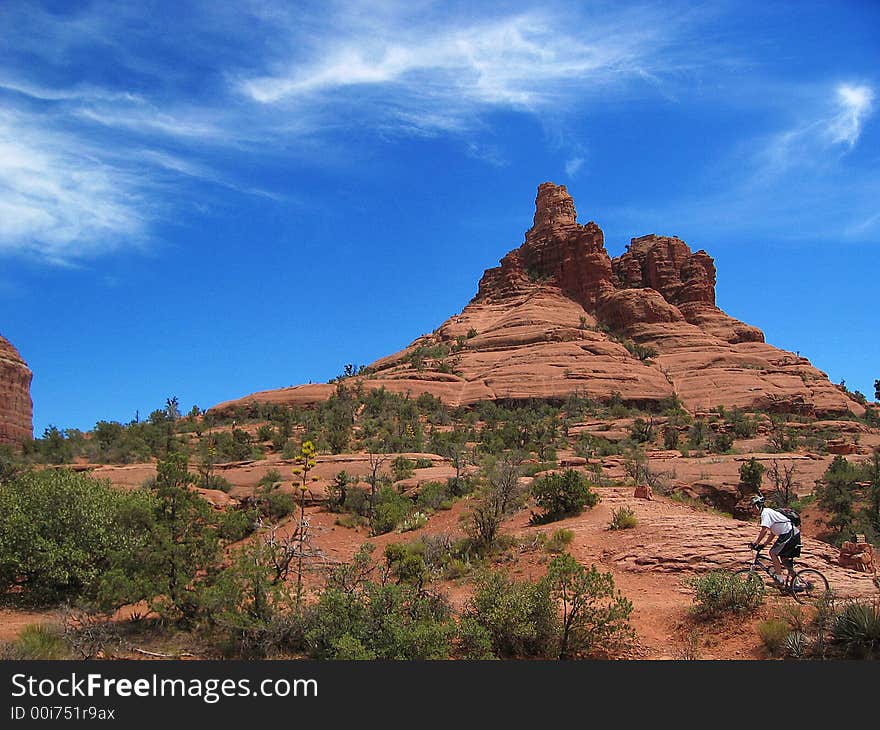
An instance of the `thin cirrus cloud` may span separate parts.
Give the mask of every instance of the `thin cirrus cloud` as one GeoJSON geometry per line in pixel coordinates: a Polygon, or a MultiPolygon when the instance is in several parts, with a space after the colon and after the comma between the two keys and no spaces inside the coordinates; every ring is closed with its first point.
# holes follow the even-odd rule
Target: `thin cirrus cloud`
{"type": "Polygon", "coordinates": [[[841,83],[834,87],[818,86],[812,103],[806,103],[796,123],[770,136],[763,145],[759,145],[754,156],[755,171],[754,180],[758,182],[771,180],[796,168],[814,168],[820,163],[827,163],[830,154],[847,153],[855,147],[872,112],[874,92],[867,84],[841,83]]]}
{"type": "Polygon", "coordinates": [[[359,104],[370,103],[369,91],[381,93],[382,103],[375,103],[368,111],[398,117],[402,124],[442,129],[461,128],[487,108],[506,108],[527,111],[563,106],[636,83],[644,83],[645,77],[660,74],[671,62],[667,51],[678,32],[674,23],[665,24],[663,33],[650,23],[629,26],[618,18],[589,26],[575,34],[567,33],[559,18],[547,12],[523,14],[459,26],[403,27],[393,22],[380,28],[365,20],[335,38],[315,58],[274,62],[275,72],[240,79],[237,85],[244,96],[261,105],[306,105],[318,99],[344,105],[347,91],[359,104]]]}
{"type": "MultiPolygon", "coordinates": [[[[273,148],[280,154],[303,154],[315,137],[343,133],[348,127],[366,124],[380,134],[461,135],[482,125],[481,114],[495,108],[537,113],[552,108],[554,113],[665,73],[681,23],[669,17],[667,23],[633,23],[637,10],[602,12],[576,34],[567,30],[558,9],[476,18],[442,10],[431,22],[415,22],[406,5],[391,4],[378,16],[358,5],[338,4],[313,15],[320,19],[303,29],[302,19],[279,5],[274,13],[263,10],[258,33],[224,15],[225,26],[212,28],[215,47],[193,46],[197,62],[218,92],[193,96],[181,85],[193,79],[176,67],[163,70],[161,56],[144,58],[143,32],[128,13],[120,19],[94,6],[75,20],[25,13],[53,43],[42,47],[16,37],[0,83],[0,251],[26,254],[61,265],[128,247],[147,245],[154,218],[170,209],[168,175],[177,175],[175,198],[184,185],[195,197],[194,181],[206,182],[244,193],[274,197],[274,193],[235,181],[235,157],[273,148]],[[113,84],[103,72],[100,54],[71,79],[65,56],[88,49],[111,49],[112,62],[121,69],[113,84]],[[232,60],[222,53],[231,37],[248,44],[254,51],[245,71],[241,52],[232,60]],[[133,32],[140,41],[129,50],[120,39],[133,32]],[[345,108],[357,110],[358,114],[336,114],[345,108]]],[[[465,138],[465,152],[498,167],[507,164],[498,147],[465,138]]],[[[569,161],[570,176],[577,173],[578,162],[569,161]]],[[[196,13],[189,22],[208,22],[196,13]]]]}
{"type": "MultiPolygon", "coordinates": [[[[169,30],[147,21],[137,5],[112,13],[97,4],[59,19],[20,3],[7,26],[31,29],[10,35],[0,88],[0,252],[23,252],[54,263],[68,263],[127,247],[149,245],[150,231],[180,200],[198,205],[209,192],[202,182],[250,195],[280,196],[240,179],[242,168],[255,169],[270,149],[273,158],[313,155],[315,164],[327,166],[335,148],[343,161],[355,135],[450,136],[462,140],[462,152],[499,168],[508,164],[502,130],[492,128],[492,113],[498,110],[532,115],[546,126],[612,100],[659,98],[675,104],[693,103],[691,79],[733,82],[737,54],[717,39],[706,43],[702,31],[722,13],[689,4],[546,3],[511,11],[456,9],[455,3],[334,2],[291,4],[254,0],[221,8],[210,2],[186,4],[169,30]]],[[[855,148],[873,111],[874,93],[870,85],[849,83],[836,86],[806,117],[753,145],[749,152],[755,179],[772,179],[800,164],[805,150],[835,150],[843,154],[855,148]]],[[[567,143],[555,149],[570,179],[584,173],[584,148],[567,143]]],[[[697,103],[717,103],[709,90],[697,103]]]]}
{"type": "Polygon", "coordinates": [[[9,113],[0,113],[0,250],[30,254],[53,264],[68,264],[80,257],[100,254],[119,247],[123,238],[140,239],[145,229],[144,210],[146,206],[133,173],[105,163],[65,135],[39,128],[32,119],[9,113]]]}
{"type": "Polygon", "coordinates": [[[846,143],[851,149],[858,140],[865,122],[872,112],[874,94],[872,89],[866,85],[840,84],[836,89],[837,112],[828,122],[825,131],[832,143],[846,143]]]}

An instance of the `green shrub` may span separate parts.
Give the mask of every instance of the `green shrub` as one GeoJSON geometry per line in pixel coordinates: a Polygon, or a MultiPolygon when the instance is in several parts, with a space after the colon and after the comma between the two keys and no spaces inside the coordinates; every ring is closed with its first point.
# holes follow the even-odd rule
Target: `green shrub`
{"type": "Polygon", "coordinates": [[[623,506],[618,509],[612,511],[612,519],[609,526],[609,530],[618,530],[635,528],[637,524],[637,519],[633,510],[627,506],[623,506]]]}
{"type": "Polygon", "coordinates": [[[416,499],[416,504],[419,508],[437,510],[450,498],[445,484],[436,481],[423,483],[420,487],[418,495],[416,499]]]}
{"type": "Polygon", "coordinates": [[[297,508],[295,497],[289,493],[277,490],[270,493],[265,499],[263,505],[263,509],[266,515],[274,519],[281,519],[293,513],[297,508]]]}
{"type": "Polygon", "coordinates": [[[11,657],[20,660],[56,660],[65,659],[70,656],[69,648],[65,642],[61,631],[58,627],[54,627],[43,624],[32,624],[24,627],[15,641],[11,645],[11,657]]]}
{"type": "Polygon", "coordinates": [[[452,580],[463,577],[469,573],[471,569],[471,564],[459,558],[452,558],[446,565],[443,570],[443,577],[447,580],[452,580]]]}
{"type": "Polygon", "coordinates": [[[601,573],[594,564],[588,570],[567,553],[553,558],[548,568],[547,579],[550,583],[551,595],[562,605],[562,621],[558,653],[559,659],[582,655],[592,656],[614,654],[628,644],[635,634],[628,620],[633,610],[632,603],[615,589],[612,573],[601,573]]]}
{"type": "Polygon", "coordinates": [[[350,486],[347,490],[343,506],[344,510],[351,513],[362,516],[366,516],[369,511],[369,491],[362,487],[350,486]]]}
{"type": "Polygon", "coordinates": [[[832,625],[832,634],[834,643],[841,649],[846,656],[853,656],[859,658],[880,658],[880,600],[876,599],[871,602],[862,602],[854,601],[848,604],[834,617],[832,625]]]}
{"type": "Polygon", "coordinates": [[[745,577],[736,575],[728,571],[712,571],[706,574],[689,579],[685,583],[694,590],[694,613],[702,618],[712,618],[728,614],[740,614],[752,612],[762,603],[764,586],[761,577],[756,575],[745,577]]]}
{"type": "Polygon", "coordinates": [[[391,487],[383,487],[377,493],[374,507],[372,523],[372,535],[378,535],[393,531],[406,518],[412,507],[412,502],[391,487]]]}
{"type": "Polygon", "coordinates": [[[710,442],[710,451],[717,453],[726,453],[732,449],[734,440],[730,434],[722,432],[714,435],[710,442]]]}
{"type": "Polygon", "coordinates": [[[232,509],[224,512],[220,518],[218,525],[218,533],[221,538],[232,542],[240,540],[253,533],[256,525],[256,521],[258,513],[257,510],[246,510],[232,509]]]}
{"type": "Polygon", "coordinates": [[[771,656],[777,656],[787,648],[787,642],[791,631],[791,627],[786,621],[779,619],[770,619],[760,623],[757,628],[758,633],[764,645],[771,656]]]}
{"type": "Polygon", "coordinates": [[[765,468],[755,457],[751,457],[748,461],[742,464],[739,470],[740,479],[739,488],[741,493],[745,495],[752,493],[760,492],[763,475],[765,468]]]}
{"type": "Polygon", "coordinates": [[[431,468],[433,466],[433,462],[429,458],[423,457],[419,457],[415,462],[414,468],[417,469],[431,468]]]}
{"type": "Polygon", "coordinates": [[[204,485],[203,483],[204,488],[218,490],[227,493],[231,490],[233,485],[226,479],[220,475],[211,474],[206,479],[204,485]]]}
{"type": "Polygon", "coordinates": [[[551,595],[549,581],[545,578],[535,582],[525,581],[520,582],[510,579],[504,571],[491,571],[478,576],[475,592],[462,617],[470,619],[484,628],[490,637],[493,654],[502,658],[551,658],[557,650],[560,624],[556,605],[551,595]]]}
{"type": "Polygon", "coordinates": [[[599,503],[599,495],[592,490],[588,481],[584,475],[571,468],[562,473],[555,473],[538,478],[532,486],[532,493],[538,506],[544,510],[544,514],[535,516],[532,521],[539,523],[554,521],[570,515],[580,514],[586,506],[590,508],[599,503]]]}
{"type": "Polygon", "coordinates": [[[416,462],[407,458],[402,456],[398,456],[391,462],[391,466],[395,482],[410,478],[413,476],[416,466],[416,462]]]}
{"type": "Polygon", "coordinates": [[[356,514],[343,514],[336,519],[334,523],[336,525],[351,529],[356,529],[356,528],[367,524],[367,519],[356,514]]]}
{"type": "Polygon", "coordinates": [[[348,591],[332,586],[323,590],[317,601],[306,609],[305,643],[310,656],[321,659],[366,658],[404,660],[447,659],[451,653],[452,641],[457,629],[446,603],[408,583],[378,585],[368,581],[348,591]]]}
{"type": "Polygon", "coordinates": [[[67,469],[24,472],[12,480],[0,483],[0,593],[16,585],[28,599],[40,602],[83,596],[94,596],[103,573],[108,569],[114,554],[144,532],[142,517],[148,522],[155,504],[145,491],[138,490],[128,493],[113,489],[110,484],[67,469]]]}
{"type": "Polygon", "coordinates": [[[548,553],[560,553],[564,552],[573,540],[575,535],[573,530],[563,528],[553,532],[549,539],[545,542],[544,546],[548,553]]]}

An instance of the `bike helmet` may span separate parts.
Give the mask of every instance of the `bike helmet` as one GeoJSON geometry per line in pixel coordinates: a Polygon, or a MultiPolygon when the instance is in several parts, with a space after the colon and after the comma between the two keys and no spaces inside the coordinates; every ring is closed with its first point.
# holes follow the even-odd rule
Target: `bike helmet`
{"type": "Polygon", "coordinates": [[[756,495],[750,500],[750,504],[754,507],[763,508],[765,503],[765,498],[761,495],[756,495]]]}

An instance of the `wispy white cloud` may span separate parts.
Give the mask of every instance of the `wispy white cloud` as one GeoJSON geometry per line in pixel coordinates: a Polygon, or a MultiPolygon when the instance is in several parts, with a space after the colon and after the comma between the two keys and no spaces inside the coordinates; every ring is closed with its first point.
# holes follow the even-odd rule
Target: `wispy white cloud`
{"type": "Polygon", "coordinates": [[[836,103],[839,111],[828,121],[825,130],[832,143],[845,143],[851,148],[855,145],[859,138],[864,123],[872,111],[872,104],[874,96],[873,89],[866,85],[840,84],[836,89],[836,103]]]}
{"type": "Polygon", "coordinates": [[[613,11],[581,25],[575,22],[552,9],[467,21],[448,19],[417,22],[404,12],[385,14],[379,20],[363,15],[333,24],[345,30],[330,36],[312,57],[302,58],[300,44],[291,39],[291,59],[275,61],[269,73],[241,78],[237,86],[246,97],[262,105],[302,107],[317,102],[337,106],[349,102],[358,104],[365,113],[399,117],[403,122],[424,127],[459,128],[487,109],[502,108],[532,112],[584,103],[600,95],[612,95],[628,87],[658,85],[662,76],[685,65],[685,56],[672,50],[682,33],[682,20],[668,13],[661,22],[656,7],[643,6],[637,9],[613,11]],[[381,93],[381,105],[370,95],[381,93]],[[630,22],[640,13],[640,22],[630,22]]]}
{"type": "Polygon", "coordinates": [[[583,157],[577,156],[567,160],[565,164],[565,171],[567,176],[571,178],[575,178],[582,168],[585,161],[583,157]]]}
{"type": "Polygon", "coordinates": [[[816,85],[814,93],[808,99],[799,101],[796,121],[786,128],[775,132],[756,142],[751,157],[753,171],[749,182],[756,184],[767,184],[796,169],[815,168],[828,165],[835,155],[845,154],[854,148],[872,111],[873,89],[866,85],[840,84],[835,87],[816,85]]]}
{"type": "Polygon", "coordinates": [[[66,135],[40,128],[34,120],[0,112],[0,250],[26,252],[53,263],[62,264],[136,243],[145,232],[147,205],[136,177],[129,172],[104,163],[66,135]]]}

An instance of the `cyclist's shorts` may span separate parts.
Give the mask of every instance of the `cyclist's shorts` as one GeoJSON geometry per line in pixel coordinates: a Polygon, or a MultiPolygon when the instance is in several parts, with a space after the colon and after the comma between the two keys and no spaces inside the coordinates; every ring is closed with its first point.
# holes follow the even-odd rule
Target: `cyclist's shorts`
{"type": "Polygon", "coordinates": [[[771,554],[777,555],[778,557],[787,559],[801,556],[801,538],[799,530],[793,529],[792,530],[778,537],[777,541],[770,550],[771,554]]]}

